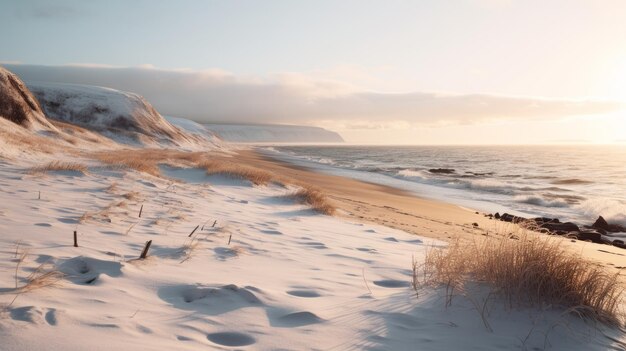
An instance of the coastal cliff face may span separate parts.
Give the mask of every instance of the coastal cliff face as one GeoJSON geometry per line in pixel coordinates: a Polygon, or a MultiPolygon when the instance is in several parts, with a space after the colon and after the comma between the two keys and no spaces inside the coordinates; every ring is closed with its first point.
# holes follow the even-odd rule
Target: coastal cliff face
{"type": "Polygon", "coordinates": [[[338,133],[317,127],[292,125],[257,125],[235,124],[206,124],[207,128],[214,132],[226,141],[244,143],[342,143],[345,141],[338,133]]]}
{"type": "Polygon", "coordinates": [[[161,141],[182,141],[186,138],[183,133],[168,122],[142,97],[132,93],[101,87],[52,83],[29,83],[28,86],[40,102],[45,112],[49,117],[97,131],[118,141],[124,142],[129,140],[143,143],[148,140],[161,141]]]}
{"type": "Polygon", "coordinates": [[[156,147],[181,147],[188,150],[210,150],[225,149],[226,145],[215,135],[208,130],[199,133],[187,127],[193,122],[182,119],[176,119],[176,123],[171,123],[158,113],[149,102],[137,94],[101,87],[43,82],[24,82],[16,75],[0,66],[0,144],[6,144],[2,151],[5,156],[10,154],[14,156],[22,152],[50,152],[52,147],[65,148],[83,147],[87,148],[116,147],[120,144],[156,147]]]}
{"type": "Polygon", "coordinates": [[[10,121],[27,129],[48,129],[53,130],[55,129],[46,118],[42,109],[37,100],[22,81],[14,74],[1,67],[0,68],[0,117],[10,121]]]}

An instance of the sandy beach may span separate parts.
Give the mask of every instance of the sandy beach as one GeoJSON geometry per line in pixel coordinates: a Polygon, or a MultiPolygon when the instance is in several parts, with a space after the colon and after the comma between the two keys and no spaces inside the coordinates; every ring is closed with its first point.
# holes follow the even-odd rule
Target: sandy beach
{"type": "MultiPolygon", "coordinates": [[[[625,350],[623,269],[626,265],[624,249],[527,231],[517,224],[493,220],[487,214],[453,204],[431,198],[423,194],[332,175],[271,159],[260,153],[223,140],[204,125],[184,118],[164,118],[141,95],[102,87],[46,83],[31,85],[38,98],[12,73],[0,68],[0,92],[8,102],[0,105],[0,349],[4,351],[35,350],[205,350],[496,350],[625,350]]],[[[298,127],[294,139],[312,131],[298,127]]]]}
{"type": "MultiPolygon", "coordinates": [[[[264,169],[298,179],[318,187],[327,193],[333,204],[340,209],[338,215],[354,220],[379,224],[421,236],[447,241],[451,239],[471,240],[477,236],[484,236],[495,233],[500,233],[506,230],[513,231],[520,230],[516,226],[488,218],[482,213],[452,204],[430,199],[426,199],[400,189],[322,173],[275,159],[251,149],[237,151],[237,160],[264,169]]],[[[579,254],[613,270],[626,270],[626,250],[607,245],[571,240],[562,240],[564,245],[575,254],[579,254]]]]}
{"type": "MultiPolygon", "coordinates": [[[[95,160],[81,159],[81,168],[32,172],[44,160],[4,160],[0,169],[0,217],[1,243],[0,278],[0,335],[7,350],[111,350],[142,340],[140,350],[180,349],[347,350],[384,350],[519,349],[527,346],[542,347],[548,339],[554,347],[579,350],[603,350],[612,345],[623,346],[619,330],[595,326],[557,308],[508,308],[479,289],[455,295],[453,304],[445,307],[446,291],[440,287],[412,289],[412,262],[423,262],[429,249],[446,247],[445,241],[459,237],[466,241],[495,233],[502,224],[455,205],[419,198],[399,190],[318,173],[273,161],[249,150],[227,157],[215,152],[210,155],[278,173],[320,187],[338,209],[336,216],[326,216],[288,197],[296,188],[274,184],[258,185],[241,178],[207,173],[206,168],[161,166],[159,176],[124,168],[107,168],[95,160]],[[151,245],[145,259],[139,257],[149,241],[151,245]],[[77,233],[77,247],[72,244],[72,232],[77,233]]],[[[611,247],[579,242],[568,245],[586,256],[615,265],[611,247]]],[[[57,154],[65,163],[76,159],[57,154]]]]}

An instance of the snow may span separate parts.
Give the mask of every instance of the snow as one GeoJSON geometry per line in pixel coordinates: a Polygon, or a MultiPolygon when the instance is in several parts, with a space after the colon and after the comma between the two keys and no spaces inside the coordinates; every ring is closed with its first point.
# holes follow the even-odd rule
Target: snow
{"type": "Polygon", "coordinates": [[[506,309],[498,302],[490,303],[486,317],[488,329],[481,316],[484,295],[476,294],[473,300],[458,296],[447,309],[443,290],[421,290],[418,297],[410,286],[412,257],[421,260],[429,247],[445,244],[388,228],[320,215],[283,197],[293,190],[276,186],[256,187],[244,181],[205,175],[203,170],[162,167],[167,178],[158,178],[132,171],[110,170],[88,160],[89,174],[53,173],[36,176],[25,172],[33,163],[0,161],[0,302],[6,305],[0,317],[0,338],[3,350],[107,350],[132,348],[139,350],[253,349],[272,350],[510,350],[531,349],[604,350],[613,342],[602,334],[624,341],[624,336],[605,328],[589,325],[556,309],[506,309]],[[56,285],[15,295],[15,284],[21,285],[41,264],[66,274],[56,285]],[[153,240],[147,260],[136,260],[147,240],[153,240]],[[138,192],[138,199],[125,200],[123,194],[138,192]],[[79,247],[72,247],[73,231],[77,230],[79,247]],[[16,270],[18,257],[25,252],[26,258],[16,270]],[[78,220],[87,213],[88,221],[78,220]]]}
{"type": "Polygon", "coordinates": [[[170,123],[174,126],[188,133],[196,135],[206,139],[212,143],[218,145],[221,143],[220,138],[213,132],[207,128],[203,125],[196,122],[184,118],[168,116],[163,117],[170,123]]]}
{"type": "Polygon", "coordinates": [[[344,140],[339,134],[319,127],[288,125],[256,125],[234,124],[206,124],[207,128],[214,132],[226,141],[244,143],[342,143],[344,140]]]}
{"type": "MultiPolygon", "coordinates": [[[[27,82],[28,87],[38,99],[48,117],[60,120],[94,130],[122,144],[158,146],[169,146],[219,148],[220,141],[213,135],[209,133],[201,135],[191,135],[173,125],[164,118],[143,98],[136,94],[103,87],[45,82],[27,82]]],[[[193,122],[185,122],[181,119],[175,119],[179,123],[185,125],[193,122]]]]}

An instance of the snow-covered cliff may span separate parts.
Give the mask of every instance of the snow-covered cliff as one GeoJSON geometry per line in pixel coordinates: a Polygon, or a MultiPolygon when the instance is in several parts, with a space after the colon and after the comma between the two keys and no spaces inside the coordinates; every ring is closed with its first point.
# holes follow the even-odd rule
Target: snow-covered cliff
{"type": "Polygon", "coordinates": [[[173,125],[157,112],[148,101],[136,94],[103,87],[43,82],[28,82],[27,85],[39,101],[46,115],[51,118],[63,121],[96,131],[121,143],[148,145],[170,145],[185,146],[202,143],[207,141],[214,146],[219,140],[211,134],[205,134],[201,135],[189,133],[183,129],[173,125]]]}
{"type": "Polygon", "coordinates": [[[343,138],[337,133],[319,127],[286,125],[256,125],[234,124],[206,124],[207,128],[215,133],[225,141],[244,143],[340,143],[344,142],[343,138]]]}

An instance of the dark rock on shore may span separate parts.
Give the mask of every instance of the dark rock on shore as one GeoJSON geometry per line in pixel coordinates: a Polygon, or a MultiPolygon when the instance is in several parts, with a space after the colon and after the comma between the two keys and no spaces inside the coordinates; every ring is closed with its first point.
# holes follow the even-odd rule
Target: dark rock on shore
{"type": "Polygon", "coordinates": [[[528,220],[526,218],[512,215],[507,213],[505,213],[500,216],[500,220],[507,222],[518,223],[528,220]]]}
{"type": "Polygon", "coordinates": [[[599,216],[592,226],[592,228],[607,230],[609,227],[609,225],[607,221],[601,216],[599,216]]]}
{"type": "Polygon", "coordinates": [[[610,238],[604,237],[609,232],[626,232],[626,227],[614,224],[609,224],[601,215],[592,226],[584,226],[585,229],[581,229],[578,225],[572,222],[562,222],[557,218],[540,217],[532,218],[525,218],[506,213],[500,215],[498,212],[489,216],[502,221],[513,223],[518,223],[527,228],[538,231],[545,234],[565,236],[582,241],[589,241],[594,243],[611,245],[626,249],[626,245],[623,240],[615,240],[611,241],[610,238]]]}
{"type": "Polygon", "coordinates": [[[564,223],[544,223],[540,225],[541,227],[549,230],[555,232],[561,231],[568,232],[580,232],[580,228],[575,224],[571,222],[568,222],[564,223]]]}
{"type": "Polygon", "coordinates": [[[559,219],[557,218],[538,217],[533,219],[535,222],[536,223],[540,225],[546,223],[560,223],[559,219]]]}
{"type": "Polygon", "coordinates": [[[602,235],[600,233],[593,231],[584,231],[577,234],[576,235],[577,239],[579,240],[586,241],[590,241],[596,243],[604,244],[606,242],[602,239],[602,235]]]}
{"type": "Polygon", "coordinates": [[[437,168],[435,169],[429,169],[429,172],[437,174],[451,174],[455,173],[455,171],[454,169],[444,168],[437,168]]]}
{"type": "Polygon", "coordinates": [[[626,232],[626,227],[616,224],[610,224],[601,216],[599,216],[599,217],[591,227],[598,230],[602,230],[606,232],[626,232]]]}

